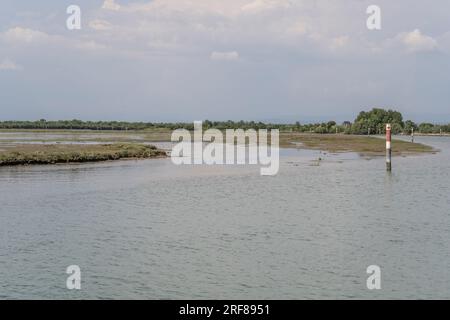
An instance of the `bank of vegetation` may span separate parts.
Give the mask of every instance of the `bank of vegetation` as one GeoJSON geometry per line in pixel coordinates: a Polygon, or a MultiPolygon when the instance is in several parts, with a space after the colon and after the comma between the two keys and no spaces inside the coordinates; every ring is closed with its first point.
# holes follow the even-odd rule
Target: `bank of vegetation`
{"type": "MultiPolygon", "coordinates": [[[[280,135],[280,146],[291,148],[296,145],[299,148],[326,151],[331,153],[354,152],[364,156],[384,156],[386,152],[386,145],[385,140],[377,137],[371,137],[356,135],[338,135],[310,134],[291,132],[293,133],[284,133],[280,135]]],[[[432,153],[438,151],[430,146],[419,143],[414,143],[395,139],[393,142],[393,154],[402,156],[415,154],[432,153]]]]}
{"type": "Polygon", "coordinates": [[[57,144],[47,145],[43,144],[35,145],[20,145],[9,148],[4,151],[0,152],[0,166],[22,165],[43,164],[73,163],[92,162],[125,159],[139,159],[165,157],[166,152],[151,145],[124,143],[118,144],[81,145],[73,145],[67,144],[61,145],[57,144]]]}
{"type": "MultiPolygon", "coordinates": [[[[418,134],[450,134],[450,124],[416,123],[410,120],[404,120],[400,112],[393,110],[387,110],[379,108],[375,108],[369,111],[361,111],[353,121],[346,121],[339,123],[332,121],[317,123],[303,124],[298,121],[291,124],[279,124],[250,121],[213,121],[207,120],[203,121],[204,129],[215,128],[220,130],[229,129],[279,129],[280,131],[325,134],[332,134],[339,133],[365,135],[376,134],[383,134],[385,130],[385,123],[392,123],[393,134],[409,134],[413,131],[418,134]]],[[[49,130],[53,129],[66,130],[106,130],[113,131],[146,130],[165,129],[172,130],[181,128],[193,130],[193,123],[178,122],[174,123],[144,122],[100,121],[63,120],[53,121],[49,121],[43,119],[36,121],[0,121],[0,129],[42,129],[49,130]]]]}

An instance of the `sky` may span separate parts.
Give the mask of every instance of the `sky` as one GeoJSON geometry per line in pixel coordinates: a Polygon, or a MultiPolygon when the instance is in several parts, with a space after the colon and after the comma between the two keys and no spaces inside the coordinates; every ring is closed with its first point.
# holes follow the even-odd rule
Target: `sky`
{"type": "Polygon", "coordinates": [[[143,121],[248,120],[283,122],[340,121],[353,120],[358,112],[376,107],[391,108],[401,111],[406,119],[417,121],[450,122],[450,1],[446,0],[339,0],[95,0],[0,0],[0,120],[70,119],[143,121]],[[65,24],[70,15],[65,11],[69,5],[78,5],[81,10],[81,30],[69,30],[65,24]],[[366,12],[369,5],[377,5],[381,10],[381,30],[369,30],[365,24],[369,16],[366,12]]]}

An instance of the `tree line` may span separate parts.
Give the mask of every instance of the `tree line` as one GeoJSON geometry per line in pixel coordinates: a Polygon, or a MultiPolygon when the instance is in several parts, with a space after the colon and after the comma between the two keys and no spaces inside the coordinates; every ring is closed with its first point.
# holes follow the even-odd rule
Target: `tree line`
{"type": "MultiPolygon", "coordinates": [[[[357,134],[383,134],[385,131],[385,123],[391,123],[393,134],[410,134],[413,129],[415,133],[429,134],[450,133],[450,124],[442,125],[427,123],[423,123],[417,124],[410,120],[404,121],[401,113],[394,110],[387,110],[379,108],[375,108],[369,111],[361,111],[353,122],[349,121],[345,121],[339,124],[335,121],[331,121],[318,123],[302,124],[298,121],[292,124],[279,124],[250,121],[213,121],[207,120],[203,121],[203,129],[215,128],[220,130],[229,129],[278,129],[281,131],[328,134],[334,133],[357,134]]],[[[193,130],[193,123],[178,122],[174,123],[150,122],[99,121],[66,120],[48,121],[44,119],[34,121],[0,121],[0,129],[50,129],[73,130],[108,130],[121,131],[134,130],[167,129],[171,130],[182,128],[189,130],[193,130]]]]}

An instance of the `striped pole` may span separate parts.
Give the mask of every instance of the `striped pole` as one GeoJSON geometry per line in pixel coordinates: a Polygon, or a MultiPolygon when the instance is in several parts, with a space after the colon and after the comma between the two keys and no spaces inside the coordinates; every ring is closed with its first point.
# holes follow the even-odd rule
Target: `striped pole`
{"type": "Polygon", "coordinates": [[[391,157],[392,153],[391,148],[391,124],[387,124],[386,127],[386,167],[388,172],[391,172],[392,168],[391,163],[391,157]]]}
{"type": "Polygon", "coordinates": [[[414,128],[412,128],[411,131],[411,142],[414,143],[414,128]]]}

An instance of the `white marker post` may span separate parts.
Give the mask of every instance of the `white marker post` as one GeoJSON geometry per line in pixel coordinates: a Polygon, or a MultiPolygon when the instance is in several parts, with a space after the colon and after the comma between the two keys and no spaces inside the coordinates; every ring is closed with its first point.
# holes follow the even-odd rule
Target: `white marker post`
{"type": "Polygon", "coordinates": [[[386,127],[386,167],[388,172],[391,172],[392,168],[391,163],[391,157],[392,153],[391,148],[391,124],[387,124],[386,127]]]}

